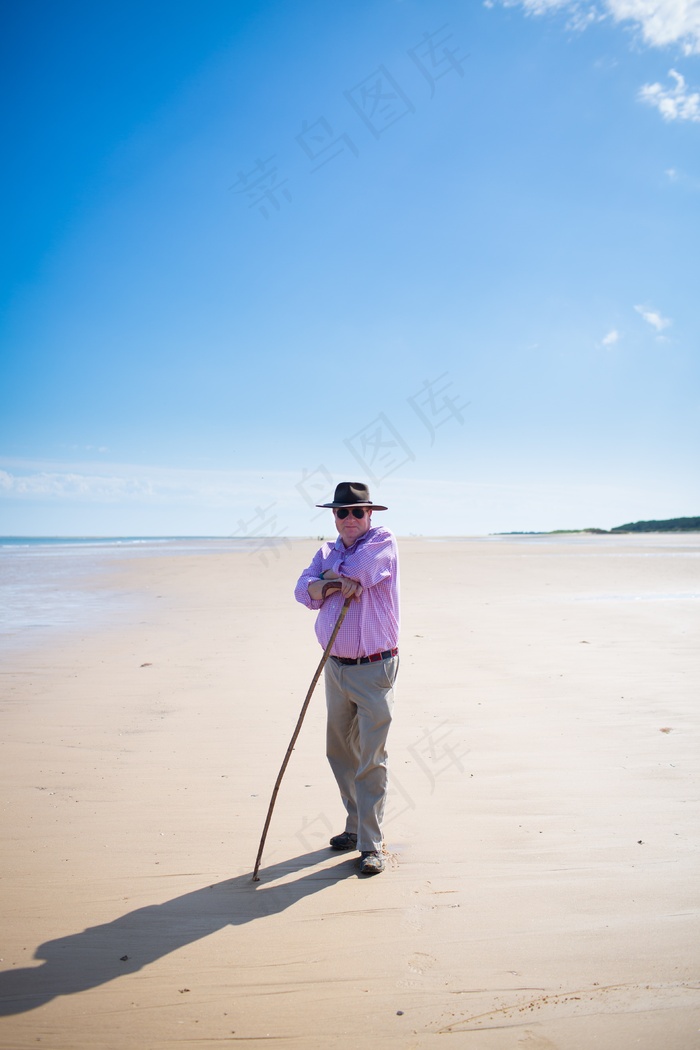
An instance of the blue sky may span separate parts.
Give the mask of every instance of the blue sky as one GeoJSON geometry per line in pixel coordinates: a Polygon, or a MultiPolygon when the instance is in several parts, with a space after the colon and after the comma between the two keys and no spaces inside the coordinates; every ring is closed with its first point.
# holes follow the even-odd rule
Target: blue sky
{"type": "Polygon", "coordinates": [[[400,534],[456,534],[616,525],[626,521],[698,514],[698,406],[700,135],[700,4],[695,0],[492,0],[357,0],[353,2],[107,2],[26,0],[3,8],[4,185],[0,413],[0,533],[37,535],[320,534],[330,524],[314,508],[339,479],[369,480],[374,500],[391,506],[385,520],[400,534]]]}

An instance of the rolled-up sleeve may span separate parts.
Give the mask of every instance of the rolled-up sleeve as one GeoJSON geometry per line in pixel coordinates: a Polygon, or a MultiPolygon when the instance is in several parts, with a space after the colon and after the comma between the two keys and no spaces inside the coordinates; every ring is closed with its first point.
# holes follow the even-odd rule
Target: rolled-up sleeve
{"type": "Polygon", "coordinates": [[[310,610],[317,610],[321,608],[323,601],[312,599],[308,592],[308,586],[310,582],[320,578],[322,570],[322,551],[318,551],[309,567],[300,576],[295,588],[294,595],[296,600],[310,610]]]}
{"type": "Polygon", "coordinates": [[[346,549],[340,540],[324,543],[297,581],[294,593],[296,600],[305,607],[318,612],[315,623],[315,632],[320,645],[325,649],[335,628],[344,601],[337,590],[328,594],[325,600],[313,600],[308,593],[309,582],[318,580],[323,572],[332,572],[360,583],[363,589],[359,599],[350,603],[333,644],[332,655],[354,659],[391,649],[398,645],[399,623],[399,567],[396,541],[391,531],[377,526],[358,539],[352,547],[346,549]]]}

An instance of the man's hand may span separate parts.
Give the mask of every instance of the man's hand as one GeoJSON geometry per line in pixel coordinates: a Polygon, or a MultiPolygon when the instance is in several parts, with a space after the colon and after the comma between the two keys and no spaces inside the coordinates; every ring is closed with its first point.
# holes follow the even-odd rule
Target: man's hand
{"type": "Polygon", "coordinates": [[[363,591],[363,588],[359,582],[348,578],[340,577],[339,581],[341,584],[341,593],[344,598],[352,597],[359,599],[363,591]]]}
{"type": "Polygon", "coordinates": [[[308,592],[310,597],[314,600],[323,600],[324,596],[323,592],[329,583],[336,583],[338,586],[330,593],[335,593],[339,589],[344,598],[350,597],[359,599],[363,591],[361,584],[354,580],[340,576],[334,572],[330,570],[324,573],[324,579],[311,581],[308,583],[308,592]]]}

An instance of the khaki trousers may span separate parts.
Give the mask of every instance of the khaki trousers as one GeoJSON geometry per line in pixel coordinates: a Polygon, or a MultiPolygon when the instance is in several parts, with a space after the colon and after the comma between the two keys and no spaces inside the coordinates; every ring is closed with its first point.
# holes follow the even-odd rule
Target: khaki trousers
{"type": "Polygon", "coordinates": [[[327,756],[337,783],[347,814],[345,831],[358,835],[357,848],[361,851],[381,850],[383,843],[382,824],[388,784],[386,741],[391,722],[395,679],[398,673],[399,657],[395,656],[382,661],[357,665],[342,665],[331,656],[325,667],[325,684],[327,708],[327,756]]]}

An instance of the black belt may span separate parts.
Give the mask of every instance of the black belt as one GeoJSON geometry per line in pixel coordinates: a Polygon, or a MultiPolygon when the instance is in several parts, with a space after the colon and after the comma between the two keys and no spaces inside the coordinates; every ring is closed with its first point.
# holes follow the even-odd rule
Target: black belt
{"type": "Polygon", "coordinates": [[[377,662],[396,656],[398,653],[398,647],[393,649],[358,658],[347,658],[334,656],[331,658],[343,665],[356,665],[377,662]]]}

